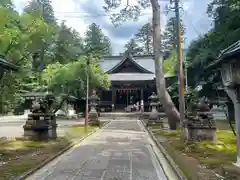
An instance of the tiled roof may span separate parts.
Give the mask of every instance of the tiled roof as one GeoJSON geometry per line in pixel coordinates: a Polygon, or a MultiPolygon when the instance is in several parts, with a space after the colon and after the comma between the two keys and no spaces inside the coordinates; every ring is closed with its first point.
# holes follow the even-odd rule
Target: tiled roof
{"type": "Polygon", "coordinates": [[[221,51],[220,53],[220,57],[222,56],[226,56],[224,57],[229,56],[240,52],[240,40],[238,40],[238,41],[231,45],[227,48],[221,51]]]}
{"type": "MultiPolygon", "coordinates": [[[[100,60],[100,65],[102,69],[106,72],[110,70],[119,63],[124,59],[122,58],[126,58],[127,57],[119,56],[105,56],[107,57],[102,57],[100,60]]],[[[149,71],[153,73],[155,72],[154,60],[153,60],[152,56],[145,55],[147,56],[133,56],[133,60],[142,67],[149,71]]]]}
{"type": "Polygon", "coordinates": [[[205,68],[206,70],[211,68],[215,68],[219,66],[220,64],[225,62],[229,60],[229,58],[235,55],[239,55],[240,53],[240,40],[238,40],[238,41],[231,45],[225,49],[221,51],[220,52],[218,59],[205,68]]]}

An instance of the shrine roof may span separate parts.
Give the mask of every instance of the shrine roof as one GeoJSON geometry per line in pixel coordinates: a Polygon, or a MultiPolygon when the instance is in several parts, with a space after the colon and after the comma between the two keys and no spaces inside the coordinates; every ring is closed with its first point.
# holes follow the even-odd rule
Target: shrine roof
{"type": "Polygon", "coordinates": [[[229,60],[230,60],[231,57],[238,56],[240,55],[240,40],[238,40],[238,41],[234,43],[225,49],[221,50],[219,55],[216,61],[215,61],[205,68],[208,69],[218,67],[220,64],[225,62],[229,60]]]}
{"type": "MultiPolygon", "coordinates": [[[[135,63],[145,71],[149,73],[155,73],[155,67],[153,57],[152,55],[144,55],[142,56],[132,56],[130,57],[133,62],[135,63]]],[[[102,69],[106,72],[108,72],[117,67],[118,66],[129,57],[123,56],[105,56],[100,59],[100,65],[102,69]]]]}
{"type": "Polygon", "coordinates": [[[14,65],[6,60],[5,61],[5,57],[1,55],[0,56],[0,67],[3,67],[4,69],[13,70],[15,71],[18,70],[18,67],[14,65]]]}
{"type": "MultiPolygon", "coordinates": [[[[139,81],[154,80],[155,78],[155,74],[151,73],[152,74],[148,73],[116,73],[112,74],[109,74],[110,81],[139,81]]],[[[175,77],[175,75],[167,74],[166,73],[165,78],[168,78],[175,77]]]]}

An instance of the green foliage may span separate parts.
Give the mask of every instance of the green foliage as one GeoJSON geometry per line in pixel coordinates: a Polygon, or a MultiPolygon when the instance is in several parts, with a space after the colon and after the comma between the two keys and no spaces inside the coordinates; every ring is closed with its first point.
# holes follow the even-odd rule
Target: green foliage
{"type": "MultiPolygon", "coordinates": [[[[138,3],[131,4],[130,1],[127,1],[127,5],[123,8],[121,9],[119,13],[115,13],[110,17],[113,24],[116,26],[120,25],[123,22],[130,20],[136,21],[138,20],[142,10],[147,8],[150,7],[150,1],[148,0],[139,0],[138,3]]],[[[122,0],[116,0],[112,1],[108,0],[104,0],[105,4],[103,7],[106,12],[108,12],[111,10],[115,10],[121,7],[122,3],[122,0]]]]}
{"type": "Polygon", "coordinates": [[[73,94],[74,96],[81,97],[85,94],[86,86],[86,76],[87,70],[88,70],[89,76],[89,84],[90,88],[94,88],[95,89],[109,87],[110,83],[108,79],[108,75],[104,73],[100,67],[99,67],[96,59],[90,59],[90,65],[88,69],[86,63],[88,57],[82,57],[77,61],[68,63],[63,65],[59,63],[53,64],[48,65],[43,71],[42,74],[43,84],[54,91],[56,93],[62,93],[73,94]]]}
{"type": "MultiPolygon", "coordinates": [[[[201,78],[208,79],[208,77],[213,77],[208,74],[214,74],[210,72],[209,73],[202,73],[205,67],[207,66],[215,60],[216,60],[221,50],[226,48],[233,43],[240,39],[240,15],[239,13],[240,5],[238,0],[225,0],[221,1],[217,0],[212,0],[208,7],[207,12],[213,21],[213,28],[208,32],[202,36],[199,37],[190,44],[187,55],[187,60],[190,65],[188,72],[189,79],[189,85],[194,86],[198,83],[199,79],[199,74],[203,74],[201,78]]],[[[219,83],[221,81],[220,76],[216,77],[219,83]]],[[[208,81],[211,82],[211,80],[208,81]]]]}
{"type": "Polygon", "coordinates": [[[177,58],[177,54],[176,50],[172,50],[170,54],[163,62],[163,70],[166,75],[166,73],[168,74],[175,75],[176,73],[177,58]]]}
{"type": "Polygon", "coordinates": [[[136,43],[136,40],[132,38],[131,40],[130,38],[130,42],[129,40],[125,45],[125,51],[127,51],[131,53],[133,55],[141,55],[143,53],[143,49],[140,47],[138,43],[136,43]]]}
{"type": "Polygon", "coordinates": [[[136,55],[140,55],[153,54],[152,41],[152,35],[151,30],[152,28],[150,23],[147,23],[143,25],[134,36],[134,37],[129,40],[125,45],[125,51],[127,51],[127,50],[131,52],[131,54],[136,55]]]}
{"type": "Polygon", "coordinates": [[[111,53],[111,45],[110,41],[108,37],[104,35],[102,31],[98,25],[94,23],[92,23],[88,28],[86,32],[86,38],[84,39],[85,49],[86,54],[93,54],[97,57],[104,55],[110,55],[111,53]]]}
{"type": "MultiPolygon", "coordinates": [[[[162,47],[164,52],[168,52],[173,50],[176,49],[177,45],[176,43],[177,43],[176,23],[176,17],[174,16],[172,17],[170,17],[167,21],[167,25],[166,23],[165,29],[162,36],[162,47]]],[[[185,33],[185,28],[182,20],[180,18],[180,23],[181,35],[182,39],[184,39],[183,37],[185,33]]]]}
{"type": "Polygon", "coordinates": [[[142,54],[153,54],[153,50],[152,46],[153,42],[152,31],[152,27],[150,23],[147,23],[143,25],[135,35],[135,38],[137,42],[138,42],[141,47],[142,51],[142,54]]]}
{"type": "Polygon", "coordinates": [[[83,54],[83,41],[78,32],[70,28],[65,25],[65,22],[62,22],[59,27],[57,31],[58,31],[56,38],[54,53],[54,61],[57,61],[63,64],[68,63],[69,60],[76,60],[80,57],[79,56],[83,54]]]}
{"type": "MultiPolygon", "coordinates": [[[[62,92],[62,88],[67,93],[66,86],[70,87],[68,92],[81,97],[84,92],[84,86],[86,79],[84,68],[86,63],[86,58],[80,56],[92,54],[97,57],[111,53],[111,45],[109,39],[102,33],[100,28],[96,25],[88,30],[85,40],[81,38],[78,32],[66,26],[63,21],[59,26],[56,22],[51,4],[49,0],[31,0],[21,15],[14,10],[11,0],[5,0],[0,2],[0,54],[6,55],[7,60],[20,67],[18,72],[8,72],[4,73],[2,81],[0,83],[0,113],[6,113],[15,109],[22,102],[21,93],[43,90],[47,88],[52,88],[58,92],[62,92]]],[[[91,86],[96,88],[108,86],[109,82],[107,76],[101,71],[97,65],[97,61],[93,59],[93,64],[91,64],[91,86]]]]}
{"type": "Polygon", "coordinates": [[[54,15],[53,7],[51,5],[51,1],[49,0],[31,0],[27,6],[25,7],[24,11],[28,13],[37,18],[41,18],[47,23],[51,24],[51,23],[55,24],[56,23],[56,19],[54,15]]]}

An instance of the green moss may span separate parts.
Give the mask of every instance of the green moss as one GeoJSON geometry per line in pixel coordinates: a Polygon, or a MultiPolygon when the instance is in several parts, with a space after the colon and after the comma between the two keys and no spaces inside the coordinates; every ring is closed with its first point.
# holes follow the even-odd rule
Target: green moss
{"type": "Polygon", "coordinates": [[[173,136],[177,137],[180,137],[180,130],[167,130],[169,131],[162,130],[162,131],[157,134],[159,135],[169,137],[175,137],[173,136]]]}
{"type": "Polygon", "coordinates": [[[223,130],[217,130],[216,134],[218,142],[214,142],[206,140],[201,141],[189,142],[186,144],[180,137],[180,130],[171,131],[161,130],[162,131],[156,133],[157,135],[165,137],[171,141],[169,141],[171,148],[172,147],[176,150],[180,151],[186,154],[199,160],[200,163],[205,165],[211,168],[216,168],[220,166],[221,165],[231,164],[232,162],[236,161],[236,137],[235,137],[230,129],[225,129],[223,130]]]}
{"type": "Polygon", "coordinates": [[[79,126],[74,126],[70,128],[71,129],[67,131],[67,133],[68,135],[76,137],[77,135],[77,137],[81,137],[88,134],[89,133],[95,129],[96,127],[91,126],[87,126],[86,130],[84,125],[77,125],[79,126]]]}

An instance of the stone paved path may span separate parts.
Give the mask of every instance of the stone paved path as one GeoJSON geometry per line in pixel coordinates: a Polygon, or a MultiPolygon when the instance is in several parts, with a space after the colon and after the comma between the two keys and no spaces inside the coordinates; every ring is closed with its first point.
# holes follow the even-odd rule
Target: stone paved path
{"type": "Polygon", "coordinates": [[[150,144],[150,137],[144,130],[140,121],[134,120],[121,121],[113,120],[106,127],[87,138],[80,144],[65,154],[43,168],[32,176],[27,179],[32,180],[104,180],[163,180],[167,179],[160,165],[159,164],[150,144]]]}

